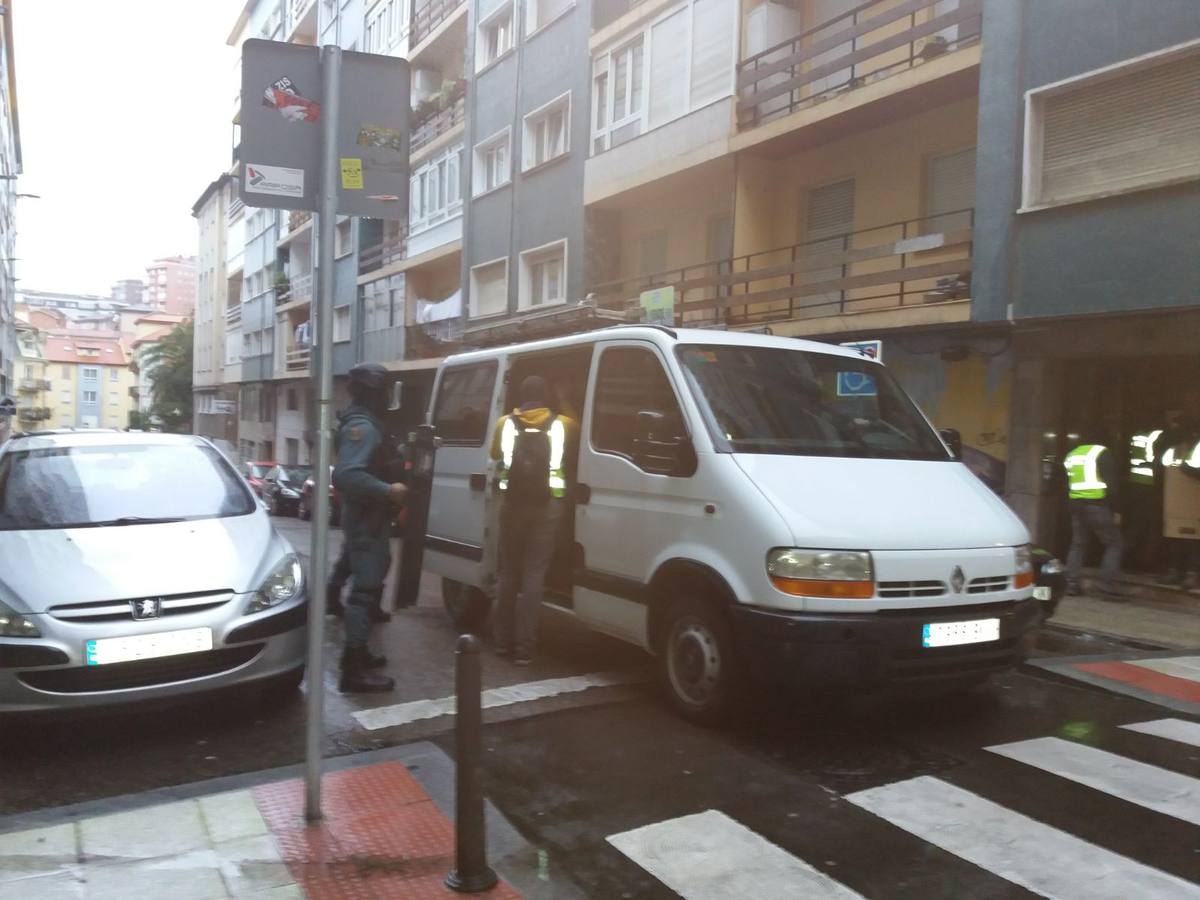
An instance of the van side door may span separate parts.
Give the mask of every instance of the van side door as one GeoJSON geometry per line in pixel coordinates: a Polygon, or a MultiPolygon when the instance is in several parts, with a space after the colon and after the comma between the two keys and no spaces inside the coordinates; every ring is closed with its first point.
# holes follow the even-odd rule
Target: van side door
{"type": "Polygon", "coordinates": [[[435,554],[431,567],[433,571],[460,582],[477,586],[481,584],[480,566],[484,551],[485,495],[495,396],[499,381],[499,359],[447,365],[439,375],[431,408],[431,419],[441,444],[436,454],[425,552],[435,554]]]}

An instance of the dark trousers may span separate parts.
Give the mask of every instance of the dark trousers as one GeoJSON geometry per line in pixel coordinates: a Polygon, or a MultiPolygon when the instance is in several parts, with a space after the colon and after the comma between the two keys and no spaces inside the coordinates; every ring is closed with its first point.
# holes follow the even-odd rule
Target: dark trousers
{"type": "Polygon", "coordinates": [[[1182,582],[1189,574],[1194,575],[1200,571],[1200,541],[1190,539],[1166,538],[1169,574],[1182,582]]]}
{"type": "Polygon", "coordinates": [[[499,646],[514,649],[516,656],[531,656],[535,648],[546,574],[558,543],[560,527],[564,513],[562,500],[551,500],[543,504],[527,506],[505,504],[500,516],[499,555],[499,597],[493,625],[494,638],[499,646]]]}
{"type": "Polygon", "coordinates": [[[370,608],[381,603],[385,578],[391,563],[391,550],[390,537],[386,535],[379,537],[362,537],[347,541],[349,565],[351,573],[351,592],[347,602],[343,618],[346,650],[351,650],[367,646],[370,629],[370,608]]]}
{"type": "Polygon", "coordinates": [[[1095,537],[1105,547],[1101,568],[1101,590],[1115,592],[1115,579],[1120,570],[1122,546],[1120,529],[1114,520],[1114,512],[1104,503],[1076,502],[1071,503],[1072,537],[1067,563],[1067,584],[1075,589],[1079,586],[1083,559],[1091,537],[1095,537]]]}

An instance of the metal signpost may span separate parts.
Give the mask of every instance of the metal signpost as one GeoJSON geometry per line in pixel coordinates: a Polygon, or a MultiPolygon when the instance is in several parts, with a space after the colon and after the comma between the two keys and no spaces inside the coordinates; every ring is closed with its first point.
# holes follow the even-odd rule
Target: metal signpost
{"type": "Polygon", "coordinates": [[[405,218],[408,212],[410,71],[406,59],[344,51],[330,44],[322,48],[256,39],[243,44],[239,194],[246,206],[317,211],[318,273],[315,304],[315,380],[318,416],[313,521],[309,577],[306,749],[306,818],[320,819],[321,746],[323,737],[323,657],[327,572],[331,449],[335,226],[337,214],[379,218],[405,218]]]}

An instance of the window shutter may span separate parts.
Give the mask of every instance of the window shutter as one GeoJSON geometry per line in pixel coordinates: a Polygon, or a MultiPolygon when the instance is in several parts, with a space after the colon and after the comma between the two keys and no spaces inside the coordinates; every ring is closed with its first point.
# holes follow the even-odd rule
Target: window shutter
{"type": "Polygon", "coordinates": [[[484,316],[507,311],[507,270],[505,262],[501,261],[475,270],[474,316],[484,316]]]}
{"type": "Polygon", "coordinates": [[[688,85],[686,80],[688,43],[688,10],[686,7],[653,26],[651,34],[651,57],[649,77],[649,127],[653,128],[681,115],[686,111],[688,85]]]}
{"type": "Polygon", "coordinates": [[[929,218],[925,230],[930,233],[954,230],[969,227],[971,218],[969,210],[974,207],[976,152],[974,147],[960,152],[931,158],[929,162],[927,188],[928,192],[926,213],[929,218]]]}
{"type": "Polygon", "coordinates": [[[853,230],[853,220],[855,183],[852,178],[844,181],[814,189],[809,194],[808,211],[806,227],[806,241],[812,241],[841,235],[853,230]]]}
{"type": "Polygon", "coordinates": [[[1034,201],[1049,202],[1104,192],[1133,188],[1200,173],[1200,54],[1194,52],[1182,58],[1091,83],[1044,98],[1041,196],[1034,201]]]}
{"type": "Polygon", "coordinates": [[[691,69],[691,89],[690,104],[692,109],[727,95],[731,92],[731,77],[734,70],[732,34],[734,29],[731,13],[733,7],[729,0],[695,0],[693,11],[693,35],[691,69]]]}

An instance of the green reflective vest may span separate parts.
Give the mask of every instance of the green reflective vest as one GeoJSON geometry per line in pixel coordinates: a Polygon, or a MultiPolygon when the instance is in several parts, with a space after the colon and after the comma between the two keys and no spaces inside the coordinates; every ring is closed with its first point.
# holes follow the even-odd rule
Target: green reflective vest
{"type": "Polygon", "coordinates": [[[1108,485],[1099,476],[1099,456],[1107,450],[1103,445],[1082,445],[1069,452],[1063,463],[1067,473],[1069,489],[1069,497],[1073,499],[1096,500],[1106,498],[1108,485]]]}

